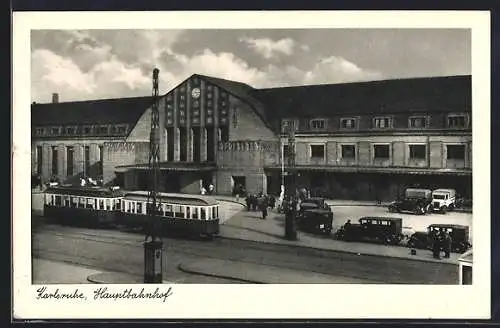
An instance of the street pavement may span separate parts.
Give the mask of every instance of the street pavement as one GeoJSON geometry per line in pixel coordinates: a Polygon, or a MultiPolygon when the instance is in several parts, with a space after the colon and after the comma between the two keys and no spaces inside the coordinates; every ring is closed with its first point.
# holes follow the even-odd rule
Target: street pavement
{"type": "MultiPolygon", "coordinates": [[[[456,284],[458,276],[457,266],[453,264],[425,262],[386,257],[360,255],[301,247],[295,248],[281,245],[242,240],[220,239],[209,241],[202,241],[164,238],[166,253],[164,279],[176,283],[241,283],[242,273],[244,279],[257,283],[273,283],[277,281],[284,283],[354,283],[429,284],[456,284]]],[[[119,231],[63,227],[55,225],[47,225],[36,230],[33,236],[33,257],[53,261],[70,263],[89,268],[96,268],[101,272],[116,272],[121,274],[114,277],[123,283],[123,275],[139,277],[143,274],[144,255],[143,244],[144,238],[141,234],[127,233],[119,231]]],[[[48,272],[55,273],[56,269],[44,268],[48,272]]],[[[50,282],[58,283],[57,276],[50,282]]],[[[93,277],[98,273],[90,272],[93,277]]],[[[130,284],[138,281],[131,279],[130,284]]]]}

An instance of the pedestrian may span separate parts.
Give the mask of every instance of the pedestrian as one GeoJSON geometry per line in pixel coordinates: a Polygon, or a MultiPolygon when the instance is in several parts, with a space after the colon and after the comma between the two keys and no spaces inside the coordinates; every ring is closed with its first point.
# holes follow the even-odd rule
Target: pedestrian
{"type": "Polygon", "coordinates": [[[432,240],[433,244],[432,245],[433,253],[433,257],[436,259],[441,259],[440,255],[441,247],[439,231],[433,231],[432,234],[432,240]]]}
{"type": "Polygon", "coordinates": [[[444,253],[445,253],[444,258],[450,258],[451,248],[451,238],[450,234],[446,231],[445,231],[442,238],[443,240],[442,245],[443,243],[443,247],[444,253]]]}
{"type": "Polygon", "coordinates": [[[201,193],[201,195],[205,195],[206,193],[206,191],[205,187],[202,186],[200,191],[201,193]]]}
{"type": "Polygon", "coordinates": [[[246,197],[245,200],[247,208],[247,211],[251,211],[251,204],[250,195],[246,197]]]}
{"type": "Polygon", "coordinates": [[[214,193],[214,185],[211,183],[210,183],[208,191],[209,191],[209,195],[213,195],[214,193]]]}
{"type": "Polygon", "coordinates": [[[260,200],[260,207],[262,214],[262,218],[264,221],[267,217],[268,212],[267,211],[267,207],[268,205],[266,199],[263,197],[261,197],[260,200]]]}

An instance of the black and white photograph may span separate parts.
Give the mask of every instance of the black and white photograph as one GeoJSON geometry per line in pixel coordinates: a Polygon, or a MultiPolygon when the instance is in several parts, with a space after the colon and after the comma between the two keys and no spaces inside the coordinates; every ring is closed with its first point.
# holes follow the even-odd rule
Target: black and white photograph
{"type": "MultiPolygon", "coordinates": [[[[14,192],[14,205],[22,207],[22,218],[14,213],[14,221],[23,221],[23,257],[14,251],[15,261],[23,262],[23,281],[35,289],[27,297],[46,306],[58,306],[63,298],[102,301],[156,302],[160,307],[199,285],[243,296],[255,284],[269,284],[282,291],[298,285],[301,291],[336,294],[335,305],[346,301],[339,295],[359,286],[346,306],[368,306],[384,293],[399,295],[390,302],[434,303],[451,310],[450,302],[457,301],[451,292],[480,294],[489,288],[489,274],[478,270],[489,269],[489,145],[489,66],[488,47],[477,40],[489,41],[489,16],[474,12],[466,22],[450,13],[450,20],[398,19],[396,14],[372,16],[373,25],[356,24],[355,14],[340,20],[352,24],[332,25],[322,15],[304,14],[304,21],[283,17],[283,26],[276,25],[274,15],[229,16],[222,12],[218,23],[213,15],[178,18],[179,24],[153,24],[162,20],[142,13],[121,20],[120,27],[83,17],[84,13],[58,21],[41,16],[39,25],[25,27],[22,61],[23,84],[15,83],[14,98],[23,109],[14,108],[14,131],[22,122],[22,141],[13,137],[23,155],[14,166],[14,175],[23,175],[21,191],[14,192]],[[31,210],[27,209],[28,170],[31,177],[31,210]],[[479,33],[470,25],[474,17],[480,24],[479,33]],[[436,294],[429,288],[445,288],[436,294]],[[242,26],[228,24],[239,20],[242,26]]],[[[182,297],[182,303],[198,297],[197,305],[218,301],[198,290],[182,297]]],[[[294,308],[313,301],[305,297],[287,309],[302,315],[324,311],[325,305],[302,312],[294,308]]],[[[266,302],[267,293],[235,304],[266,302]]],[[[445,314],[436,308],[426,318],[445,314]]],[[[14,223],[14,236],[22,228],[14,223]]],[[[285,306],[275,310],[282,316],[285,306]]]]}

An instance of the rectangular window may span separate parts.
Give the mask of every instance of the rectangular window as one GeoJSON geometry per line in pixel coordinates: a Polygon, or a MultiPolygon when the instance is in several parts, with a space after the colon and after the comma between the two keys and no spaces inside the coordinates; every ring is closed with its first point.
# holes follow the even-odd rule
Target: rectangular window
{"type": "Polygon", "coordinates": [[[311,152],[311,158],[321,158],[323,159],[325,155],[325,149],[324,145],[312,145],[310,146],[311,152]]]}
{"type": "Polygon", "coordinates": [[[99,170],[99,174],[97,175],[102,176],[103,174],[103,147],[101,144],[98,148],[98,152],[99,170]]]}
{"type": "Polygon", "coordinates": [[[52,128],[51,129],[51,135],[59,135],[60,133],[60,128],[58,127],[54,127],[52,128]]]}
{"type": "Polygon", "coordinates": [[[45,131],[45,129],[43,128],[36,128],[36,135],[40,136],[44,135],[45,131]]]}
{"type": "Polygon", "coordinates": [[[373,121],[373,127],[378,129],[382,129],[391,128],[392,126],[392,118],[388,117],[375,117],[373,121]]]}
{"type": "Polygon", "coordinates": [[[310,125],[311,129],[316,130],[320,130],[325,129],[326,124],[325,120],[321,119],[315,119],[310,121],[310,125]]]}
{"type": "Polygon", "coordinates": [[[118,125],[120,126],[117,126],[117,133],[120,134],[125,134],[126,132],[126,126],[122,125],[118,125]]]}
{"type": "Polygon", "coordinates": [[[108,126],[99,126],[97,130],[98,130],[98,134],[104,135],[108,134],[108,126]]]}
{"type": "Polygon", "coordinates": [[[423,116],[418,116],[413,117],[410,117],[409,120],[409,128],[426,128],[427,126],[427,117],[423,116]]]}
{"type": "Polygon", "coordinates": [[[466,128],[466,116],[464,115],[448,115],[448,128],[466,128]]]}
{"type": "Polygon", "coordinates": [[[377,159],[389,159],[390,155],[390,149],[389,145],[374,145],[374,158],[377,159]]]}
{"type": "Polygon", "coordinates": [[[345,129],[352,129],[356,128],[356,119],[352,118],[341,118],[340,121],[340,128],[345,129]]]}
{"type": "Polygon", "coordinates": [[[297,131],[299,127],[298,120],[292,119],[284,119],[283,121],[282,119],[281,129],[283,134],[288,133],[292,128],[292,131],[297,131]]]}
{"type": "Polygon", "coordinates": [[[447,145],[447,159],[465,160],[465,145],[447,145]]]}
{"type": "Polygon", "coordinates": [[[88,173],[90,169],[90,148],[89,146],[85,146],[84,149],[84,165],[85,175],[86,175],[90,174],[88,173]]]}
{"type": "Polygon", "coordinates": [[[70,127],[65,127],[64,130],[64,134],[69,135],[74,135],[76,131],[76,128],[72,126],[70,127]]]}
{"type": "Polygon", "coordinates": [[[67,170],[67,176],[72,176],[73,174],[74,153],[74,150],[72,146],[68,146],[67,148],[66,146],[66,152],[67,170]]]}
{"type": "Polygon", "coordinates": [[[43,159],[43,150],[42,146],[36,146],[36,152],[37,170],[37,175],[42,175],[43,159]]]}
{"type": "Polygon", "coordinates": [[[52,175],[57,175],[58,173],[58,150],[56,146],[53,146],[52,149],[52,175]]]}
{"type": "Polygon", "coordinates": [[[426,157],[426,145],[410,145],[409,147],[409,151],[410,159],[425,159],[426,157]]]}
{"type": "Polygon", "coordinates": [[[341,148],[341,154],[343,159],[354,159],[355,157],[355,145],[342,145],[341,148]]]}
{"type": "Polygon", "coordinates": [[[219,141],[226,142],[230,141],[229,140],[229,128],[225,126],[219,128],[219,141]]]}
{"type": "Polygon", "coordinates": [[[92,132],[92,127],[90,126],[84,126],[83,129],[83,133],[87,135],[91,134],[92,132]]]}

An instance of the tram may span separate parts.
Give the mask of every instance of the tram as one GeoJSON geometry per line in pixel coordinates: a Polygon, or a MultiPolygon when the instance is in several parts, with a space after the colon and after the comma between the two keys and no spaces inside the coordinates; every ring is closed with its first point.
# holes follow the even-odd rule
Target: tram
{"type": "MultiPolygon", "coordinates": [[[[212,237],[219,233],[219,204],[214,197],[206,196],[199,196],[165,193],[159,193],[160,213],[155,219],[159,220],[157,227],[157,233],[162,236],[173,235],[212,237]]],[[[121,201],[120,212],[117,218],[117,222],[122,225],[129,227],[144,227],[148,217],[147,213],[148,201],[148,192],[144,191],[133,191],[125,194],[121,201]]]]}
{"type": "Polygon", "coordinates": [[[124,195],[122,191],[116,188],[61,186],[50,186],[44,193],[44,216],[55,220],[55,222],[64,225],[91,227],[96,227],[112,225],[116,222],[117,215],[121,206],[121,200],[124,195]]]}

